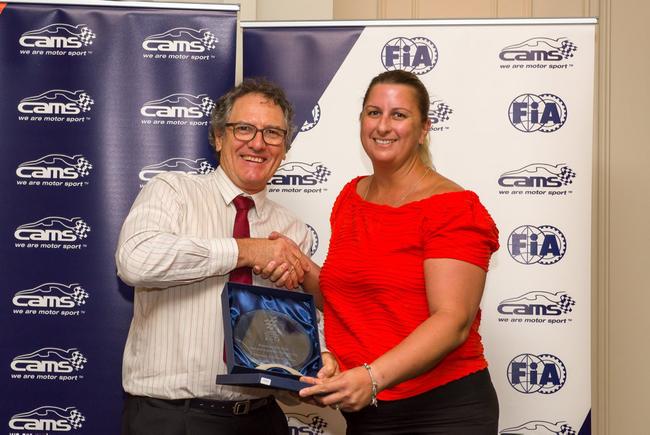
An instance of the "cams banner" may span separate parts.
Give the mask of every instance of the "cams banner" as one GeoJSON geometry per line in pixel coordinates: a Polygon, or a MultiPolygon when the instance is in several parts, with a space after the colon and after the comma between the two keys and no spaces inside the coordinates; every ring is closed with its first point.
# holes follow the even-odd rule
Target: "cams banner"
{"type": "MultiPolygon", "coordinates": [[[[491,374],[501,403],[500,434],[590,434],[590,271],[594,46],[595,19],[565,20],[515,20],[366,22],[244,23],[244,76],[265,76],[285,86],[297,109],[300,129],[285,162],[268,185],[275,199],[291,208],[309,223],[318,242],[313,248],[315,261],[322,263],[328,250],[330,208],[342,186],[354,176],[371,173],[371,166],[360,145],[358,119],[365,90],[371,78],[384,70],[403,69],[417,73],[430,92],[431,150],[437,170],[479,195],[499,226],[501,248],[493,258],[482,305],[482,332],[491,374]]],[[[344,434],[344,420],[335,412],[302,405],[286,408],[295,433],[344,434]]]]}
{"type": "Polygon", "coordinates": [[[121,359],[132,310],[132,290],[116,278],[113,256],[120,226],[140,188],[161,171],[210,172],[217,166],[207,140],[209,113],[215,100],[235,83],[235,37],[238,6],[224,6],[96,1],[78,2],[0,3],[0,57],[2,134],[0,138],[0,196],[4,205],[0,220],[0,263],[4,272],[0,297],[0,348],[3,354],[0,375],[0,424],[11,434],[38,434],[60,432],[115,435],[118,431],[122,404],[121,359]]]}

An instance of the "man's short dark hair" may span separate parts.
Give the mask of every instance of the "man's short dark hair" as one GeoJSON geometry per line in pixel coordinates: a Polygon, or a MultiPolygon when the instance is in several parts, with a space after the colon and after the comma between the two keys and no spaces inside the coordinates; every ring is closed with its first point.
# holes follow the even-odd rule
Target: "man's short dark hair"
{"type": "MultiPolygon", "coordinates": [[[[287,132],[285,140],[285,149],[287,152],[290,148],[294,129],[293,124],[294,111],[292,105],[286,97],[284,90],[277,85],[263,78],[246,78],[239,84],[218,99],[211,113],[209,136],[210,144],[216,147],[216,137],[223,134],[234,104],[236,100],[248,94],[256,93],[262,95],[280,107],[283,113],[287,132]]],[[[220,151],[216,151],[218,156],[220,151]]]]}

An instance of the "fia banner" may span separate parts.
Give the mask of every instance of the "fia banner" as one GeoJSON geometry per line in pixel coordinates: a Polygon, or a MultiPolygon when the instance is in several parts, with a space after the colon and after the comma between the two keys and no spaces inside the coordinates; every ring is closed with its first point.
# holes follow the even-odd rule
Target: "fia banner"
{"type": "MultiPolygon", "coordinates": [[[[329,211],[341,187],[355,176],[372,173],[371,166],[360,145],[358,121],[364,93],[372,77],[385,70],[402,69],[416,73],[430,91],[431,150],[437,171],[478,194],[499,227],[501,248],[493,257],[483,300],[481,330],[492,377],[500,400],[499,434],[590,434],[590,271],[594,46],[595,19],[560,20],[470,20],[375,22],[244,23],[244,76],[265,76],[285,86],[296,107],[300,129],[289,154],[268,186],[273,198],[294,210],[310,225],[315,236],[314,259],[321,264],[325,258],[330,234],[329,211]]],[[[338,414],[303,405],[285,409],[298,417],[290,422],[295,433],[344,434],[344,422],[338,414]]]]}
{"type": "Polygon", "coordinates": [[[23,1],[0,4],[0,75],[3,79],[0,102],[2,120],[0,190],[5,210],[0,216],[0,261],[4,273],[0,320],[3,375],[0,382],[0,422],[13,434],[64,432],[113,435],[118,432],[122,404],[121,359],[132,310],[132,290],[117,279],[113,258],[119,229],[138,191],[155,175],[166,170],[205,174],[217,167],[207,139],[209,115],[214,101],[235,83],[235,38],[238,6],[180,5],[106,1],[33,3],[23,1]]]}

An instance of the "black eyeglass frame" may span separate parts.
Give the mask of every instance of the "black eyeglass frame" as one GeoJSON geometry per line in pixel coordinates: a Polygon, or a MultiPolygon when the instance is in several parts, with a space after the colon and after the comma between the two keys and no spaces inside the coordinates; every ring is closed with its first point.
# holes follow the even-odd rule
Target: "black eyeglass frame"
{"type": "Polygon", "coordinates": [[[248,123],[242,122],[235,122],[233,123],[226,123],[224,127],[228,127],[232,128],[233,135],[236,139],[247,142],[253,141],[259,131],[262,133],[262,138],[265,144],[271,146],[279,146],[283,144],[286,139],[288,131],[284,129],[276,127],[272,127],[258,128],[254,125],[248,123]],[[237,126],[244,126],[252,128],[255,131],[250,139],[243,139],[237,136],[237,126]],[[269,142],[265,136],[269,130],[278,132],[282,132],[282,136],[281,140],[277,143],[269,142]]]}

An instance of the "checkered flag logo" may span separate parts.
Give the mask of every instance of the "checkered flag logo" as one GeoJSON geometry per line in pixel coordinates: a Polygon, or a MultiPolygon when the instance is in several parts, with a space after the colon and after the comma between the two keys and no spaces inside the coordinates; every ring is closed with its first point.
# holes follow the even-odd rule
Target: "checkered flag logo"
{"type": "Polygon", "coordinates": [[[91,163],[84,157],[80,157],[77,161],[77,162],[74,166],[78,174],[82,177],[89,175],[90,171],[93,167],[91,163]]]}
{"type": "Polygon", "coordinates": [[[314,434],[320,435],[324,433],[324,429],[326,428],[328,424],[327,423],[323,418],[319,416],[314,416],[316,417],[313,417],[311,422],[309,426],[313,431],[314,434]]]}
{"type": "Polygon", "coordinates": [[[217,41],[218,43],[218,38],[212,33],[208,31],[205,31],[202,38],[202,43],[206,48],[208,50],[214,49],[216,46],[217,41]]]}
{"type": "Polygon", "coordinates": [[[87,360],[83,355],[82,353],[78,351],[74,351],[72,354],[70,361],[71,364],[76,371],[80,370],[84,368],[84,364],[88,361],[87,360]]]}
{"type": "Polygon", "coordinates": [[[431,114],[438,119],[439,122],[442,122],[448,120],[453,112],[453,110],[446,104],[441,102],[437,106],[433,111],[431,114]]]}
{"type": "Polygon", "coordinates": [[[562,181],[564,185],[572,184],[573,180],[574,177],[575,179],[576,174],[572,169],[567,166],[565,166],[560,169],[560,173],[559,177],[561,181],[562,181]]]}
{"type": "Polygon", "coordinates": [[[70,411],[70,415],[67,419],[70,424],[74,429],[78,429],[82,427],[82,422],[86,421],[85,420],[85,417],[75,408],[74,408],[70,411]]]}
{"type": "Polygon", "coordinates": [[[96,37],[94,33],[91,29],[87,27],[83,27],[79,36],[79,38],[85,46],[86,45],[92,45],[93,41],[96,37]]]}
{"type": "Polygon", "coordinates": [[[565,424],[561,426],[561,430],[560,434],[565,435],[576,435],[576,431],[570,426],[565,424]]]}
{"type": "Polygon", "coordinates": [[[265,338],[269,341],[278,342],[280,341],[280,337],[278,323],[278,319],[275,317],[268,317],[264,319],[266,331],[265,338]]]}
{"type": "Polygon", "coordinates": [[[319,183],[322,183],[327,181],[329,175],[331,175],[331,171],[329,169],[322,165],[318,165],[314,174],[314,176],[319,183]]]}
{"type": "Polygon", "coordinates": [[[275,317],[267,317],[264,321],[264,327],[265,325],[267,331],[270,332],[276,332],[278,329],[278,319],[275,317]]]}
{"type": "Polygon", "coordinates": [[[570,58],[574,56],[574,52],[577,51],[577,46],[572,42],[568,40],[564,40],[563,42],[562,40],[561,46],[559,50],[563,57],[566,59],[570,58]]]}
{"type": "Polygon", "coordinates": [[[215,170],[214,169],[210,163],[206,161],[202,161],[200,164],[198,171],[199,174],[207,174],[211,173],[215,170]]]}
{"type": "Polygon", "coordinates": [[[201,109],[207,117],[208,116],[209,116],[211,112],[215,105],[214,101],[209,97],[203,97],[201,101],[201,109]]]}
{"type": "Polygon", "coordinates": [[[94,103],[94,101],[86,92],[82,92],[79,97],[79,98],[76,102],[77,106],[84,112],[90,111],[91,107],[94,103]]]}
{"type": "Polygon", "coordinates": [[[83,240],[83,239],[87,238],[88,234],[87,233],[91,231],[91,230],[90,226],[81,219],[77,219],[75,223],[75,227],[73,230],[79,239],[83,240]]]}
{"type": "Polygon", "coordinates": [[[80,286],[75,286],[71,295],[72,298],[78,306],[84,305],[89,297],[89,294],[80,286]]]}
{"type": "Polygon", "coordinates": [[[557,304],[562,312],[566,314],[567,313],[571,312],[573,308],[572,308],[575,304],[575,300],[571,297],[565,294],[560,296],[560,302],[557,304]]]}

